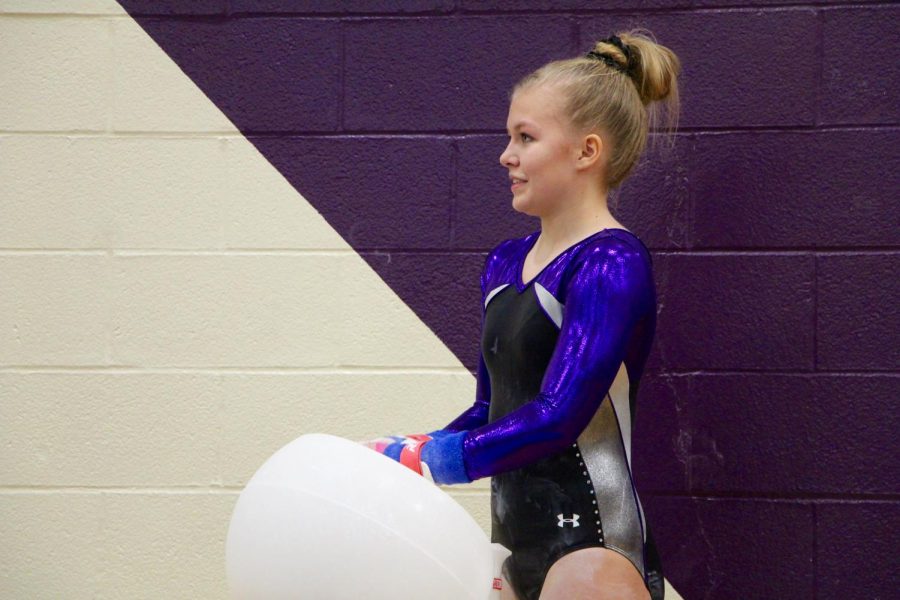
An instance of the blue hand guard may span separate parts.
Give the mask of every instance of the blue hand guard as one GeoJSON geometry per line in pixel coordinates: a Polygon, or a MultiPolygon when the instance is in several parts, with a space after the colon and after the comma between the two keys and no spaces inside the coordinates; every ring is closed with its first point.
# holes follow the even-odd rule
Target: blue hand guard
{"type": "Polygon", "coordinates": [[[451,432],[444,430],[437,430],[425,435],[407,436],[387,436],[369,443],[367,445],[440,485],[472,482],[466,471],[462,456],[462,440],[467,432],[451,432]]]}

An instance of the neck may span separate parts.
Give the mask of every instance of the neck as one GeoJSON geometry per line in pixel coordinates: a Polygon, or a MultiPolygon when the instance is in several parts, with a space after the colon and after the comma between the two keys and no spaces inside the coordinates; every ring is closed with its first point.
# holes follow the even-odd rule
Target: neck
{"type": "Polygon", "coordinates": [[[612,215],[608,209],[606,192],[585,194],[572,201],[561,202],[558,209],[553,213],[541,216],[541,233],[534,246],[535,253],[540,256],[550,255],[575,243],[604,228],[623,228],[612,215]]]}

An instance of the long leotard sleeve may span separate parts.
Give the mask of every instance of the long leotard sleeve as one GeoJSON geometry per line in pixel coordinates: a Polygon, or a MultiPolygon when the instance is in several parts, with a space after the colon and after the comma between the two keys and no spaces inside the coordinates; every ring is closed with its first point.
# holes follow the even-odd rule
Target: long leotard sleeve
{"type": "MultiPolygon", "coordinates": [[[[627,344],[637,322],[656,306],[652,270],[649,261],[634,247],[614,241],[590,246],[574,260],[572,273],[565,285],[564,312],[557,341],[543,377],[540,391],[534,399],[493,422],[471,429],[462,440],[463,464],[471,480],[518,468],[560,451],[573,444],[593,416],[609,389],[625,356],[627,344]]],[[[489,396],[485,397],[460,417],[460,425],[476,422],[487,408],[489,396]]]]}
{"type": "Polygon", "coordinates": [[[490,400],[490,380],[483,356],[479,355],[479,362],[476,379],[476,398],[474,403],[443,429],[447,431],[456,432],[474,429],[486,424],[488,419],[490,400]]]}
{"type": "MultiPolygon", "coordinates": [[[[482,353],[479,350],[479,362],[476,377],[476,391],[474,403],[446,426],[444,430],[454,432],[469,430],[485,425],[488,419],[490,400],[490,379],[482,353]]],[[[485,259],[480,278],[481,296],[481,305],[483,310],[486,291],[486,276],[491,252],[485,259]]],[[[482,328],[484,323],[484,313],[482,309],[482,328]]]]}

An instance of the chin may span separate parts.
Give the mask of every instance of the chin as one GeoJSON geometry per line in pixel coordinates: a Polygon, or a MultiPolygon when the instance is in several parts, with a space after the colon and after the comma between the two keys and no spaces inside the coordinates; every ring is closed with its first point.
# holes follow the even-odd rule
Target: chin
{"type": "Polygon", "coordinates": [[[514,196],[512,200],[512,208],[516,211],[523,214],[534,217],[539,217],[540,215],[536,208],[526,201],[514,196]]]}

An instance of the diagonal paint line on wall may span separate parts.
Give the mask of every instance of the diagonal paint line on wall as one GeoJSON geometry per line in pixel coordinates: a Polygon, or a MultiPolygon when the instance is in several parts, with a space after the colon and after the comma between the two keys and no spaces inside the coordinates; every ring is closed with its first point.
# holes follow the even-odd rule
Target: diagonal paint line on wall
{"type": "MultiPolygon", "coordinates": [[[[468,367],[473,369],[478,353],[478,276],[486,249],[481,252],[453,252],[449,246],[450,191],[446,182],[453,179],[452,148],[448,140],[349,135],[340,132],[338,108],[343,101],[341,83],[341,25],[331,19],[226,19],[214,17],[172,19],[135,14],[134,20],[283,176],[450,349],[468,367]]],[[[123,7],[133,13],[144,8],[141,3],[121,1],[123,7]]]]}

